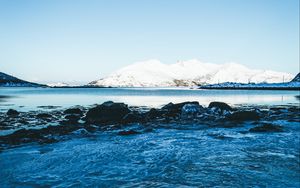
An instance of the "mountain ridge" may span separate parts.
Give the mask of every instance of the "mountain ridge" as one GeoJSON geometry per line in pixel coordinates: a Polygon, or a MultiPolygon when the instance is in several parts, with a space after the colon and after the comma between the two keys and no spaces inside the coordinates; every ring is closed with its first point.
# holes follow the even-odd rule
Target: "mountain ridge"
{"type": "Polygon", "coordinates": [[[186,61],[182,61],[172,64],[164,64],[157,60],[156,59],[135,63],[122,68],[101,79],[90,82],[88,85],[106,87],[167,87],[190,86],[195,86],[209,84],[213,84],[225,82],[254,83],[264,83],[262,82],[271,83],[286,82],[292,80],[294,76],[288,73],[279,72],[268,70],[263,70],[251,69],[243,65],[235,63],[216,64],[210,63],[205,63],[195,59],[186,61]]]}

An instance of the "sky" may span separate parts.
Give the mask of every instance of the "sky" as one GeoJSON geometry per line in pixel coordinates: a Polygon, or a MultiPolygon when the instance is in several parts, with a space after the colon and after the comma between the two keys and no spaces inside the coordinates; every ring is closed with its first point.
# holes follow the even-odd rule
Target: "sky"
{"type": "Polygon", "coordinates": [[[31,81],[43,83],[65,82],[72,83],[86,83],[103,77],[115,70],[135,62],[153,59],[157,59],[166,64],[174,63],[180,60],[198,59],[204,62],[217,63],[236,62],[255,69],[262,69],[280,71],[296,74],[299,70],[299,0],[0,0],[0,71],[31,81]]]}

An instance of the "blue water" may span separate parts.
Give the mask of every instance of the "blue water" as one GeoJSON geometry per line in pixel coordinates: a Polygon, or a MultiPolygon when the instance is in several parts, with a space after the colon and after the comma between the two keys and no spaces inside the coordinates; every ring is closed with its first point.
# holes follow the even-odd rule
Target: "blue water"
{"type": "MultiPolygon", "coordinates": [[[[205,125],[153,125],[149,132],[128,136],[120,136],[116,133],[120,130],[82,134],[75,131],[57,143],[40,145],[35,143],[5,150],[0,153],[0,187],[171,187],[300,187],[300,127],[299,122],[280,121],[271,122],[283,126],[286,131],[279,133],[252,133],[246,132],[252,125],[246,123],[232,128],[212,127],[205,125]]],[[[0,102],[0,109],[4,111],[8,108],[17,108],[21,110],[36,110],[39,105],[57,105],[63,108],[76,105],[82,105],[87,106],[109,100],[120,101],[133,105],[138,105],[158,107],[169,102],[198,101],[204,105],[216,100],[236,105],[242,104],[275,105],[299,104],[299,100],[295,96],[300,94],[296,91],[239,91],[168,89],[64,89],[0,88],[0,96],[11,96],[7,98],[2,98],[0,102]]],[[[131,129],[131,127],[125,127],[122,129],[131,129]]]]}
{"type": "Polygon", "coordinates": [[[76,88],[72,89],[60,88],[0,88],[0,96],[10,96],[10,98],[0,99],[0,109],[5,110],[9,108],[15,108],[19,109],[20,107],[24,110],[34,110],[38,106],[44,106],[49,105],[66,107],[70,106],[79,105],[87,106],[111,100],[118,102],[124,102],[130,105],[156,107],[163,105],[170,102],[198,101],[203,105],[207,105],[212,101],[221,101],[226,102],[232,105],[243,104],[258,104],[283,105],[292,103],[296,104],[299,103],[295,96],[300,95],[299,91],[279,91],[257,90],[215,90],[169,89],[163,89],[149,88],[145,89],[141,88],[76,88]]]}

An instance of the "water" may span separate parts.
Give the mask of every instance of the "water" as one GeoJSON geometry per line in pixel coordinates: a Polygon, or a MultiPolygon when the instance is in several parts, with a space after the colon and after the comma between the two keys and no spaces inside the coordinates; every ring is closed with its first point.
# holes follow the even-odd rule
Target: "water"
{"type": "MultiPolygon", "coordinates": [[[[300,129],[299,122],[290,122],[285,120],[271,122],[283,126],[286,131],[278,133],[245,133],[252,125],[246,123],[232,128],[210,127],[199,125],[158,125],[151,131],[140,134],[121,137],[116,133],[120,130],[82,134],[74,133],[57,143],[49,144],[40,144],[34,143],[5,150],[0,153],[0,177],[1,187],[159,187],[300,187],[300,129]]],[[[299,104],[299,100],[294,96],[299,95],[299,91],[252,91],[165,89],[69,89],[32,88],[0,88],[0,96],[5,96],[0,99],[0,108],[3,112],[9,108],[16,108],[22,110],[36,110],[38,106],[44,106],[49,105],[65,107],[77,105],[87,106],[109,100],[124,102],[130,105],[158,107],[169,102],[198,101],[205,106],[212,101],[223,101],[235,105],[243,104],[276,105],[299,104]]],[[[131,127],[126,127],[122,129],[131,129],[131,127]]]]}
{"type": "Polygon", "coordinates": [[[63,88],[0,88],[0,96],[8,96],[8,98],[0,98],[0,109],[5,110],[9,108],[13,108],[25,110],[34,110],[38,106],[45,106],[49,105],[67,107],[69,106],[80,105],[86,106],[111,100],[117,102],[124,102],[133,106],[140,106],[157,107],[171,102],[198,101],[203,105],[207,105],[212,101],[221,101],[226,102],[232,105],[241,104],[258,104],[283,105],[292,103],[296,104],[300,102],[295,96],[300,95],[299,91],[279,91],[257,90],[213,90],[169,89],[163,89],[149,88],[145,89],[141,88],[63,88]]]}

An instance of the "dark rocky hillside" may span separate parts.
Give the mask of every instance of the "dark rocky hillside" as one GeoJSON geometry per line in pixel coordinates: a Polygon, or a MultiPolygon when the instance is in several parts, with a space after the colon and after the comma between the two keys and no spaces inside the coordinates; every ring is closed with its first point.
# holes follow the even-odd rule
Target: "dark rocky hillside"
{"type": "Polygon", "coordinates": [[[295,77],[296,78],[292,78],[294,79],[290,82],[300,82],[300,73],[298,73],[295,77]]]}
{"type": "Polygon", "coordinates": [[[0,86],[9,87],[38,87],[43,86],[43,85],[35,83],[28,82],[17,78],[4,73],[0,72],[0,86]]]}

